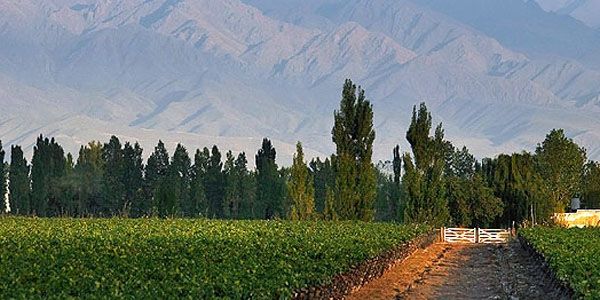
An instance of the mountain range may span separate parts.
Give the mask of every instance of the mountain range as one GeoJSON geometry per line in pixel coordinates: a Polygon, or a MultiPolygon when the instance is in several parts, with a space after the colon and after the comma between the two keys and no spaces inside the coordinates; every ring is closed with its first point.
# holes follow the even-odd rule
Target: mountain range
{"type": "MultiPolygon", "coordinates": [[[[466,145],[479,157],[514,151],[532,150],[550,129],[559,127],[588,149],[588,156],[600,160],[600,32],[592,17],[565,8],[570,1],[474,0],[72,0],[13,0],[0,2],[0,137],[5,145],[22,144],[29,155],[38,134],[52,135],[72,153],[90,140],[106,141],[113,133],[125,140],[140,141],[147,156],[159,138],[172,148],[179,141],[192,149],[217,144],[222,149],[255,153],[263,136],[273,139],[282,163],[290,162],[296,140],[302,141],[310,156],[323,156],[335,150],[330,137],[334,110],[339,104],[343,80],[349,77],[364,88],[374,107],[376,133],[374,159],[388,159],[395,143],[406,149],[405,136],[414,105],[425,101],[433,112],[435,122],[443,122],[447,138],[459,146],[466,145]]],[[[596,1],[589,1],[584,11],[594,10],[596,1]]]]}
{"type": "Polygon", "coordinates": [[[600,29],[600,1],[596,0],[537,0],[537,2],[544,10],[563,15],[568,15],[580,21],[593,28],[600,29]]]}

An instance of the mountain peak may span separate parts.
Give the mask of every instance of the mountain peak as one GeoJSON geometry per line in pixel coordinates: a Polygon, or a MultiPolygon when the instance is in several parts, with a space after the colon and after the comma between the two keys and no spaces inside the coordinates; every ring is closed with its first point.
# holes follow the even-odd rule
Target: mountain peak
{"type": "MultiPolygon", "coordinates": [[[[31,145],[39,133],[58,135],[69,151],[76,151],[80,144],[114,134],[149,142],[164,137],[189,142],[190,148],[207,146],[213,140],[250,153],[256,151],[251,144],[266,135],[281,142],[283,159],[290,160],[296,140],[302,140],[311,153],[331,153],[333,146],[329,137],[333,110],[338,104],[341,85],[347,77],[364,87],[374,105],[376,130],[375,159],[388,157],[392,145],[403,142],[413,105],[425,100],[432,109],[436,120],[443,121],[449,138],[468,145],[478,156],[493,155],[499,151],[530,149],[553,127],[564,127],[568,132],[581,133],[573,136],[599,156],[600,146],[592,133],[600,131],[599,111],[600,81],[597,33],[582,23],[558,14],[567,11],[544,7],[556,14],[518,0],[500,3],[489,0],[467,0],[450,3],[440,0],[291,0],[287,2],[267,0],[25,0],[0,3],[0,100],[8,108],[0,114],[0,131],[8,142],[31,145]],[[528,25],[518,32],[514,24],[528,25]]],[[[570,16],[582,8],[569,6],[570,16]]]]}

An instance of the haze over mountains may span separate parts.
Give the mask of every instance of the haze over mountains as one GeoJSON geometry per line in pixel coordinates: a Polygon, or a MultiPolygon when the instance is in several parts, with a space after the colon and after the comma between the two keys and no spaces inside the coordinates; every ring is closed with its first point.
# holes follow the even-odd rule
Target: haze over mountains
{"type": "Polygon", "coordinates": [[[330,133],[344,78],[350,78],[363,86],[374,105],[376,130],[375,159],[388,159],[394,144],[403,144],[413,105],[425,101],[434,112],[435,121],[443,121],[447,137],[457,145],[466,144],[477,156],[532,149],[551,128],[561,127],[588,149],[589,157],[600,159],[600,33],[591,19],[559,12],[546,1],[496,0],[243,0],[13,0],[0,2],[0,135],[5,144],[21,144],[30,150],[37,134],[53,135],[73,153],[82,144],[116,134],[126,140],[139,140],[147,155],[160,137],[171,146],[180,141],[190,148],[218,145],[222,149],[255,153],[263,136],[273,138],[282,162],[290,162],[296,140],[302,140],[311,155],[325,155],[333,151],[330,133]]]}
{"type": "Polygon", "coordinates": [[[600,28],[600,1],[596,0],[537,0],[537,2],[544,10],[554,12],[563,15],[568,15],[583,22],[584,23],[593,28],[600,28]]]}

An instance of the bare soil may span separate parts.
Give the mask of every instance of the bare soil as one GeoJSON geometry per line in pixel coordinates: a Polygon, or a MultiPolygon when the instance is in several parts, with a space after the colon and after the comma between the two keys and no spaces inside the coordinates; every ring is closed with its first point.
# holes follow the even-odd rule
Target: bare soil
{"type": "Polygon", "coordinates": [[[346,299],[512,299],[569,299],[563,293],[552,284],[551,279],[544,275],[538,262],[523,249],[518,242],[514,241],[508,244],[495,245],[483,244],[458,244],[438,243],[417,251],[406,259],[389,270],[382,276],[349,295],[346,299]]]}

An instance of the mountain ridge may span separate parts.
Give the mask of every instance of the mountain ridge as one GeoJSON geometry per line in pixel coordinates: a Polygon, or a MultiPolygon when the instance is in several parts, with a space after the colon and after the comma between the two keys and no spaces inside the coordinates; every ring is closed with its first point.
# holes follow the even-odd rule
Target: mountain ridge
{"type": "MultiPolygon", "coordinates": [[[[75,0],[29,1],[0,4],[0,104],[13,107],[0,116],[0,130],[5,141],[30,144],[39,133],[60,135],[68,151],[74,152],[89,139],[100,139],[110,132],[133,139],[143,139],[147,153],[152,147],[148,140],[163,138],[187,140],[190,148],[209,146],[211,136],[216,141],[224,140],[233,148],[253,154],[260,145],[259,141],[253,148],[247,140],[258,141],[265,136],[275,139],[286,151],[279,151],[283,162],[290,163],[296,140],[302,140],[311,153],[322,156],[333,151],[330,135],[333,109],[337,108],[342,81],[349,77],[365,88],[374,105],[376,130],[375,159],[388,159],[392,146],[399,142],[406,149],[404,137],[413,105],[425,100],[432,109],[436,120],[444,122],[448,138],[458,145],[466,144],[480,157],[504,151],[531,150],[552,127],[563,127],[588,149],[591,157],[600,157],[598,137],[600,122],[593,114],[600,112],[600,73],[569,56],[552,59],[513,49],[463,20],[423,0],[317,0],[278,2],[262,0],[142,1],[75,0]],[[539,117],[544,115],[558,118],[554,120],[539,117]],[[33,117],[33,122],[16,122],[33,117]]],[[[548,16],[540,8],[535,15],[548,16]]]]}

